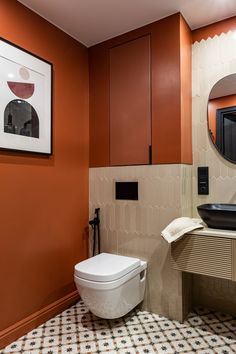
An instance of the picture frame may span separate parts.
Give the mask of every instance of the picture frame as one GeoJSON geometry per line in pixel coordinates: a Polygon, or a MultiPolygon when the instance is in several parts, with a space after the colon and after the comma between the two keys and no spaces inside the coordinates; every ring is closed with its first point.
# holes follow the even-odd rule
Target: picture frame
{"type": "Polygon", "coordinates": [[[0,38],[0,149],[16,151],[52,155],[52,83],[53,65],[48,61],[16,45],[1,37],[0,38]]]}

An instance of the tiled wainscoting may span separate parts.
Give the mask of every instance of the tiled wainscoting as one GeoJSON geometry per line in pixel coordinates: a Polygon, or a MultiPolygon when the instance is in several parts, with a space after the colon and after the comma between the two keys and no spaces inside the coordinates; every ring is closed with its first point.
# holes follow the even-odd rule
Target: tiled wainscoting
{"type": "Polygon", "coordinates": [[[77,305],[73,306],[59,315],[45,323],[10,345],[6,348],[0,354],[12,353],[37,354],[63,354],[68,353],[73,354],[94,353],[114,354],[118,353],[123,354],[149,354],[153,353],[166,354],[176,353],[221,354],[230,354],[236,352],[236,318],[222,313],[209,311],[203,308],[198,308],[190,314],[188,318],[184,323],[168,320],[167,318],[144,311],[135,310],[124,317],[117,320],[102,320],[91,314],[81,300],[77,305]]]}
{"type": "Polygon", "coordinates": [[[192,165],[170,165],[134,166],[97,168],[90,168],[90,217],[93,217],[94,208],[101,207],[101,247],[102,251],[141,258],[148,262],[148,275],[144,309],[173,318],[181,319],[182,307],[182,275],[171,268],[169,246],[161,237],[161,230],[175,218],[183,215],[188,216],[191,212],[191,173],[192,165]],[[138,201],[115,200],[115,181],[138,181],[139,197],[138,201]]]}

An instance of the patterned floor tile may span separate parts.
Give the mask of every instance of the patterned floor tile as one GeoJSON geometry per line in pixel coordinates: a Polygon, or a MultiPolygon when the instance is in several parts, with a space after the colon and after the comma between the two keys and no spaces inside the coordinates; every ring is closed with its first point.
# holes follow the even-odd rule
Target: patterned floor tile
{"type": "Polygon", "coordinates": [[[69,344],[77,343],[77,334],[75,333],[71,333],[69,334],[65,334],[61,335],[61,343],[64,344],[62,345],[69,344]]]}
{"type": "Polygon", "coordinates": [[[217,317],[211,313],[210,314],[202,316],[201,317],[202,320],[207,324],[217,323],[219,321],[217,317]]]}
{"type": "Polygon", "coordinates": [[[214,332],[209,326],[204,324],[205,325],[202,325],[195,327],[195,329],[199,334],[199,335],[203,336],[207,335],[214,334],[214,332]]]}
{"type": "Polygon", "coordinates": [[[230,344],[236,344],[236,333],[234,332],[235,333],[231,332],[225,332],[227,333],[223,333],[220,337],[225,343],[230,344]]]}
{"type": "Polygon", "coordinates": [[[73,315],[74,316],[63,316],[61,319],[61,324],[63,325],[74,324],[78,321],[77,316],[73,315]]]}
{"type": "Polygon", "coordinates": [[[96,352],[97,348],[96,347],[96,343],[93,341],[88,342],[80,343],[79,350],[78,352],[81,353],[92,353],[96,352]]]}
{"type": "Polygon", "coordinates": [[[76,306],[74,306],[62,312],[60,316],[72,316],[76,314],[76,306]]]}
{"type": "Polygon", "coordinates": [[[137,353],[135,348],[134,348],[130,347],[132,348],[123,349],[119,349],[119,354],[136,354],[137,353]]]}
{"type": "Polygon", "coordinates": [[[166,321],[162,321],[159,323],[159,327],[160,326],[162,330],[167,330],[174,329],[176,328],[172,321],[168,320],[164,320],[166,321]]]}
{"type": "Polygon", "coordinates": [[[153,316],[150,314],[145,314],[143,315],[139,315],[138,318],[141,323],[144,323],[153,322],[154,320],[153,316]]]}
{"type": "Polygon", "coordinates": [[[114,337],[125,336],[127,336],[129,333],[127,329],[127,327],[123,326],[118,327],[112,328],[112,332],[114,337]]]}
{"type": "Polygon", "coordinates": [[[219,336],[215,335],[211,335],[209,336],[205,336],[204,339],[209,345],[210,347],[214,347],[222,345],[224,345],[224,342],[219,336]]]}
{"type": "Polygon", "coordinates": [[[153,322],[149,323],[143,323],[142,326],[139,326],[144,328],[144,329],[147,333],[152,332],[156,332],[160,331],[160,328],[156,322],[153,322]]]}
{"type": "Polygon", "coordinates": [[[175,340],[183,339],[183,335],[182,334],[179,330],[175,329],[173,330],[164,331],[164,335],[168,338],[168,340],[172,341],[175,340]]]}
{"type": "Polygon", "coordinates": [[[207,348],[209,347],[207,343],[200,337],[195,337],[197,338],[191,338],[187,340],[188,342],[194,350],[198,350],[207,348]]]}
{"type": "Polygon", "coordinates": [[[133,342],[136,346],[145,345],[150,343],[148,336],[145,334],[139,334],[137,335],[132,335],[131,338],[133,342]]]}
{"type": "Polygon", "coordinates": [[[140,324],[139,317],[137,316],[133,316],[131,317],[127,317],[129,318],[125,319],[125,323],[127,326],[131,325],[140,324]]]}
{"type": "Polygon", "coordinates": [[[111,339],[103,339],[105,340],[101,340],[97,341],[97,343],[99,350],[103,351],[106,350],[111,350],[115,349],[115,345],[113,340],[111,339]]]}
{"type": "Polygon", "coordinates": [[[60,337],[58,336],[53,336],[49,337],[45,337],[43,340],[42,346],[44,347],[57,346],[59,345],[60,341],[60,337]]]}
{"type": "Polygon", "coordinates": [[[64,354],[78,354],[78,348],[77,344],[71,344],[69,345],[61,346],[61,353],[64,354]]]}
{"type": "Polygon", "coordinates": [[[112,333],[110,329],[99,329],[101,330],[96,330],[96,336],[98,340],[103,339],[110,338],[112,337],[112,333]]]}
{"type": "Polygon", "coordinates": [[[188,318],[187,323],[191,326],[199,326],[204,324],[204,323],[203,319],[199,316],[193,316],[195,317],[188,318]]]}
{"type": "Polygon", "coordinates": [[[70,324],[66,325],[62,325],[61,328],[61,333],[64,334],[76,332],[76,325],[74,324],[70,324]]]}
{"type": "Polygon", "coordinates": [[[236,319],[232,319],[232,320],[224,322],[224,325],[228,327],[231,331],[236,331],[236,319]]]}
{"type": "Polygon", "coordinates": [[[187,351],[191,351],[192,348],[191,347],[187,341],[185,340],[178,340],[176,341],[172,341],[171,343],[175,350],[175,351],[179,353],[180,352],[187,351]]]}
{"type": "Polygon", "coordinates": [[[175,352],[174,350],[168,342],[165,342],[161,344],[156,344],[155,343],[154,348],[157,350],[158,354],[171,354],[175,352]]]}
{"type": "Polygon", "coordinates": [[[29,332],[26,337],[28,338],[26,339],[33,338],[42,337],[44,330],[42,327],[40,328],[36,328],[36,329],[29,332]]]}
{"type": "Polygon", "coordinates": [[[229,330],[229,328],[227,327],[222,323],[217,322],[217,323],[210,324],[209,326],[213,331],[213,332],[218,334],[226,332],[230,331],[229,330]]]}
{"type": "Polygon", "coordinates": [[[149,335],[148,335],[151,340],[151,343],[157,343],[166,342],[167,339],[163,333],[164,332],[159,332],[155,333],[155,332],[153,333],[149,333],[149,335]]]}
{"type": "Polygon", "coordinates": [[[215,354],[215,352],[211,349],[210,348],[206,349],[197,351],[197,354],[215,354]]]}
{"type": "Polygon", "coordinates": [[[56,347],[45,348],[42,350],[42,354],[58,354],[59,352],[59,348],[58,346],[56,347]]]}
{"type": "MultiPolygon", "coordinates": [[[[60,316],[61,317],[57,316],[59,317],[54,317],[54,318],[50,320],[45,323],[45,326],[49,327],[52,326],[59,326],[61,322],[61,318],[62,319],[64,318],[60,316]]],[[[67,319],[67,316],[66,317],[67,319]]]]}
{"type": "Polygon", "coordinates": [[[200,315],[206,315],[210,313],[211,311],[209,309],[202,307],[195,307],[195,311],[198,315],[202,316],[200,315]]]}
{"type": "Polygon", "coordinates": [[[197,337],[199,336],[199,332],[196,329],[189,327],[185,328],[181,328],[180,331],[182,334],[184,338],[190,338],[197,337]]]}
{"type": "Polygon", "coordinates": [[[109,324],[107,320],[101,320],[101,319],[99,321],[95,321],[94,320],[93,325],[96,330],[102,329],[105,329],[110,328],[109,324]]]}
{"type": "Polygon", "coordinates": [[[44,336],[49,336],[58,335],[60,330],[60,327],[58,326],[52,326],[50,327],[46,327],[44,331],[44,336]]]}
{"type": "Polygon", "coordinates": [[[140,324],[135,324],[137,325],[132,325],[127,327],[129,331],[130,334],[138,334],[136,333],[140,334],[145,332],[145,331],[144,327],[140,324]]]}
{"type": "Polygon", "coordinates": [[[77,307],[76,311],[78,315],[79,314],[84,314],[89,313],[89,312],[88,308],[84,307],[77,307]]]}
{"type": "Polygon", "coordinates": [[[215,352],[215,353],[220,354],[233,354],[236,352],[234,351],[228,346],[220,346],[222,347],[214,348],[215,352]]]}
{"type": "Polygon", "coordinates": [[[123,348],[132,347],[133,344],[129,336],[124,336],[126,337],[117,337],[115,340],[117,348],[120,348],[118,349],[123,348]]]}
{"type": "Polygon", "coordinates": [[[138,348],[138,350],[139,354],[151,354],[156,353],[156,352],[155,348],[151,345],[145,345],[143,346],[138,348]]]}
{"type": "Polygon", "coordinates": [[[236,353],[236,318],[229,315],[199,307],[195,310],[191,312],[187,320],[183,323],[176,321],[172,321],[160,315],[138,310],[130,312],[128,315],[122,318],[113,320],[104,320],[97,317],[89,312],[82,301],[38,327],[4,349],[0,353],[1,354],[13,353],[14,354],[64,354],[68,353],[73,354],[118,354],[191,354],[195,353],[200,354],[227,354],[236,353]]]}
{"type": "Polygon", "coordinates": [[[5,353],[15,353],[20,352],[20,351],[22,348],[23,342],[21,341],[17,341],[10,344],[10,345],[5,348],[5,353]]]}
{"type": "Polygon", "coordinates": [[[215,315],[219,320],[220,321],[224,322],[223,321],[231,320],[232,318],[232,316],[231,315],[220,312],[219,313],[218,311],[214,313],[215,315]]]}
{"type": "Polygon", "coordinates": [[[41,346],[41,338],[31,338],[33,339],[29,339],[25,341],[24,345],[24,349],[25,351],[29,350],[28,351],[40,348],[41,346]]]}
{"type": "Polygon", "coordinates": [[[81,331],[83,332],[79,332],[78,335],[79,342],[90,341],[94,340],[95,338],[95,333],[97,332],[93,331],[81,331]]]}

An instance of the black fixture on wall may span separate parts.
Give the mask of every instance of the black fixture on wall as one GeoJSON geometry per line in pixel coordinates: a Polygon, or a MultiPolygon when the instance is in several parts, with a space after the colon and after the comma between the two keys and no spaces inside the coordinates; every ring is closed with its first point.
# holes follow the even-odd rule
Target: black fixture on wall
{"type": "Polygon", "coordinates": [[[207,166],[203,166],[205,167],[198,167],[198,194],[201,195],[208,195],[209,193],[209,170],[207,166]]]}
{"type": "Polygon", "coordinates": [[[89,225],[92,227],[93,231],[93,256],[95,256],[96,249],[97,247],[97,251],[99,255],[100,253],[100,208],[95,208],[95,215],[93,219],[89,221],[89,225]]]}
{"type": "Polygon", "coordinates": [[[138,182],[116,182],[115,185],[115,199],[120,200],[138,200],[138,182]]]}

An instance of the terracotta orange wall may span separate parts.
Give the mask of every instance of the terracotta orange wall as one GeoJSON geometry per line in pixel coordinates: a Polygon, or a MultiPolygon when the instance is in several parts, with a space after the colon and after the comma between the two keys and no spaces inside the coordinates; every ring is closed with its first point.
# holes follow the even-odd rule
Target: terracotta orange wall
{"type": "Polygon", "coordinates": [[[236,106],[236,95],[228,95],[230,96],[226,96],[210,100],[208,104],[208,121],[209,127],[212,133],[213,140],[215,141],[216,139],[216,110],[220,108],[224,108],[234,106],[236,106]]]}
{"type": "Polygon", "coordinates": [[[0,217],[1,223],[0,240],[0,277],[1,281],[0,300],[0,331],[71,292],[75,289],[73,282],[73,265],[87,256],[87,241],[85,230],[88,220],[88,148],[89,144],[88,125],[88,70],[87,49],[58,29],[24,7],[18,2],[14,0],[0,0],[0,33],[2,37],[40,56],[53,63],[54,67],[53,110],[53,157],[5,152],[0,152],[0,217]]]}
{"type": "Polygon", "coordinates": [[[202,27],[193,31],[192,32],[192,37],[193,43],[196,41],[200,41],[203,39],[205,40],[210,37],[214,37],[215,35],[219,35],[222,33],[227,33],[227,32],[236,30],[236,16],[229,18],[212,24],[207,26],[202,27]]]}
{"type": "Polygon", "coordinates": [[[190,54],[187,55],[187,59],[183,62],[187,63],[187,72],[183,75],[183,70],[184,66],[181,67],[181,62],[180,45],[183,40],[185,44],[184,54],[188,43],[189,54],[191,51],[191,42],[189,38],[190,31],[185,23],[182,32],[186,32],[180,39],[181,14],[176,14],[109,40],[89,48],[90,78],[90,167],[110,166],[110,142],[109,131],[110,127],[109,116],[109,48],[119,45],[146,35],[150,35],[151,41],[151,61],[152,65],[151,70],[151,88],[152,134],[152,160],[154,164],[171,163],[191,163],[192,159],[191,144],[191,133],[189,134],[191,127],[191,123],[185,120],[191,120],[191,97],[187,90],[191,88],[190,54]],[[185,144],[180,143],[184,132],[188,132],[188,137],[184,140],[185,144]],[[185,123],[181,124],[181,114],[183,114],[185,123]],[[181,85],[181,76],[185,77],[185,82],[181,85]],[[181,102],[181,95],[185,98],[181,102]]]}

